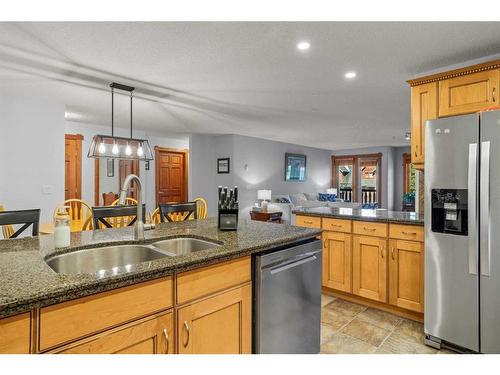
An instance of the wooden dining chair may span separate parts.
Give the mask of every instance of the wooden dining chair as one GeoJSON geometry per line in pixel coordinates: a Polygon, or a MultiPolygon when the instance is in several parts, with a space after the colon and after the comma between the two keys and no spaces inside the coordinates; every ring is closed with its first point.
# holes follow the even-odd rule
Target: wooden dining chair
{"type": "MultiPolygon", "coordinates": [[[[14,229],[12,225],[1,225],[3,237],[4,239],[8,239],[14,233],[14,229]]],[[[0,212],[6,211],[3,205],[0,205],[0,212]]]]}
{"type": "Polygon", "coordinates": [[[197,218],[199,219],[203,219],[207,218],[207,215],[208,205],[205,199],[201,197],[198,197],[194,199],[193,202],[196,202],[197,206],[197,218]]]}
{"type": "Polygon", "coordinates": [[[103,199],[103,206],[113,205],[112,204],[113,202],[119,198],[118,194],[111,192],[107,193],[103,193],[102,195],[103,199]]]}
{"type": "MultiPolygon", "coordinates": [[[[128,205],[120,205],[118,206],[106,206],[92,207],[93,219],[94,228],[116,228],[120,227],[131,226],[135,223],[137,219],[136,214],[136,206],[128,205]],[[113,220],[120,218],[133,218],[130,220],[113,220]]],[[[145,223],[145,203],[142,206],[142,219],[145,223]]]]}
{"type": "Polygon", "coordinates": [[[151,215],[150,213],[148,221],[151,223],[157,224],[160,223],[160,217],[159,208],[156,208],[151,215]]]}
{"type": "Polygon", "coordinates": [[[197,220],[197,207],[196,202],[186,202],[182,203],[161,204],[159,205],[160,219],[161,222],[165,222],[165,218],[169,222],[180,221],[184,221],[189,220],[190,216],[197,220]]]}
{"type": "Polygon", "coordinates": [[[79,199],[67,199],[62,203],[55,208],[53,216],[62,208],[66,207],[70,207],[66,209],[70,217],[70,221],[71,231],[74,232],[80,231],[89,230],[93,229],[92,214],[92,208],[90,204],[83,200],[79,199]]]}
{"type": "Polygon", "coordinates": [[[39,233],[39,227],[40,209],[31,209],[27,210],[5,211],[0,212],[0,226],[22,224],[22,225],[18,230],[11,234],[7,236],[8,239],[12,239],[17,237],[28,228],[32,225],[32,236],[37,236],[39,233]]]}
{"type": "MultiPolygon", "coordinates": [[[[131,216],[128,216],[130,217],[125,216],[114,218],[112,219],[113,225],[113,227],[124,227],[128,226],[131,221],[135,218],[135,215],[131,216]]],[[[125,204],[123,205],[137,205],[138,201],[134,198],[130,197],[126,197],[125,200],[125,204]]],[[[115,206],[119,205],[119,198],[111,202],[111,206],[115,206]]]]}

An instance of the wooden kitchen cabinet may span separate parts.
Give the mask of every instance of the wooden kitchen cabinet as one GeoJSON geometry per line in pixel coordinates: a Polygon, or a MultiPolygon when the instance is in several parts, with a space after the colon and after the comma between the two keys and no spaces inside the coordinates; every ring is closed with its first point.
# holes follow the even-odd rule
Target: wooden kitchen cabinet
{"type": "Polygon", "coordinates": [[[251,305],[252,293],[251,282],[243,285],[192,303],[188,305],[178,308],[176,321],[177,335],[177,353],[182,354],[251,354],[251,340],[252,312],[251,305]]]}
{"type": "Polygon", "coordinates": [[[174,334],[173,313],[169,312],[163,314],[150,317],[122,326],[114,330],[104,332],[73,344],[69,346],[53,351],[53,353],[62,354],[174,354],[174,334]]]}
{"type": "Polygon", "coordinates": [[[438,100],[437,99],[437,82],[416,86],[411,88],[411,162],[419,169],[423,168],[425,144],[425,124],[427,120],[436,119],[437,115],[438,100]]]}
{"type": "Polygon", "coordinates": [[[326,231],[322,233],[323,239],[323,263],[322,282],[323,286],[349,293],[352,291],[352,237],[351,233],[334,232],[326,231]]]}
{"type": "Polygon", "coordinates": [[[352,275],[353,279],[353,293],[366,298],[381,302],[387,302],[387,257],[386,250],[387,242],[386,238],[375,237],[362,235],[353,235],[353,271],[352,275]]]}
{"type": "Polygon", "coordinates": [[[0,354],[29,354],[31,346],[30,344],[31,338],[31,325],[30,312],[17,315],[6,318],[0,319],[0,354]]]}
{"type": "Polygon", "coordinates": [[[500,70],[489,70],[448,79],[443,80],[439,82],[439,116],[441,117],[476,112],[491,106],[498,105],[498,93],[500,82],[500,70]]]}
{"type": "Polygon", "coordinates": [[[310,228],[317,228],[317,229],[321,228],[321,217],[314,217],[308,216],[296,215],[295,225],[298,226],[310,228]]]}
{"type": "Polygon", "coordinates": [[[395,239],[389,239],[389,249],[390,253],[389,260],[389,303],[399,307],[418,312],[423,312],[424,306],[424,244],[420,242],[395,239]]]}

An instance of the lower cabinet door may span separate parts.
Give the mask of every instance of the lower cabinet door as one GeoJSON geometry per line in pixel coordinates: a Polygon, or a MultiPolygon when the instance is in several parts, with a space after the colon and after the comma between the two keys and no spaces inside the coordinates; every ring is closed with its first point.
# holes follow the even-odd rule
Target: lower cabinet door
{"type": "Polygon", "coordinates": [[[179,354],[228,354],[251,353],[251,301],[252,295],[251,284],[249,283],[241,287],[229,290],[220,294],[215,295],[183,307],[179,308],[177,312],[177,327],[178,337],[177,342],[179,354]]]}
{"type": "Polygon", "coordinates": [[[382,302],[387,302],[387,268],[386,239],[383,238],[359,235],[353,235],[353,293],[363,297],[382,302]]]}
{"type": "Polygon", "coordinates": [[[323,267],[322,284],[326,287],[350,293],[352,290],[352,253],[351,234],[325,231],[323,234],[323,267]]]}
{"type": "Polygon", "coordinates": [[[421,242],[398,240],[390,239],[389,244],[390,253],[389,260],[389,303],[396,306],[418,312],[423,312],[424,306],[424,244],[421,242]]]}
{"type": "Polygon", "coordinates": [[[31,345],[30,344],[31,338],[30,334],[31,328],[31,321],[30,312],[6,318],[0,319],[0,354],[29,354],[31,345]]]}
{"type": "Polygon", "coordinates": [[[142,319],[140,321],[128,324],[110,331],[106,331],[100,334],[84,339],[60,349],[56,349],[53,353],[64,354],[174,354],[174,346],[173,313],[170,312],[163,315],[142,319]]]}

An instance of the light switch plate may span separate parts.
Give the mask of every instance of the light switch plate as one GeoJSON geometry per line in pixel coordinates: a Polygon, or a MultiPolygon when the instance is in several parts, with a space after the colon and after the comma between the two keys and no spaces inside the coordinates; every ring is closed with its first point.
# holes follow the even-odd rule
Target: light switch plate
{"type": "Polygon", "coordinates": [[[47,195],[52,195],[53,193],[53,185],[42,185],[42,194],[47,195]]]}

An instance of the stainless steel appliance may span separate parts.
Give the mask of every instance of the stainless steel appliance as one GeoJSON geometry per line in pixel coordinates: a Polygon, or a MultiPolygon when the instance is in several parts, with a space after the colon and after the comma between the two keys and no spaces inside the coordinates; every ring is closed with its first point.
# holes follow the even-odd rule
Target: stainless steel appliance
{"type": "Polygon", "coordinates": [[[500,111],[486,111],[481,113],[428,121],[425,130],[425,143],[426,147],[425,166],[425,304],[424,327],[427,345],[439,347],[443,344],[451,344],[467,350],[486,353],[500,353],[500,115],[500,111]]]}
{"type": "Polygon", "coordinates": [[[291,353],[301,353],[306,354],[319,353],[320,349],[321,288],[322,256],[322,241],[316,240],[284,249],[254,256],[254,334],[254,353],[291,353]]]}

